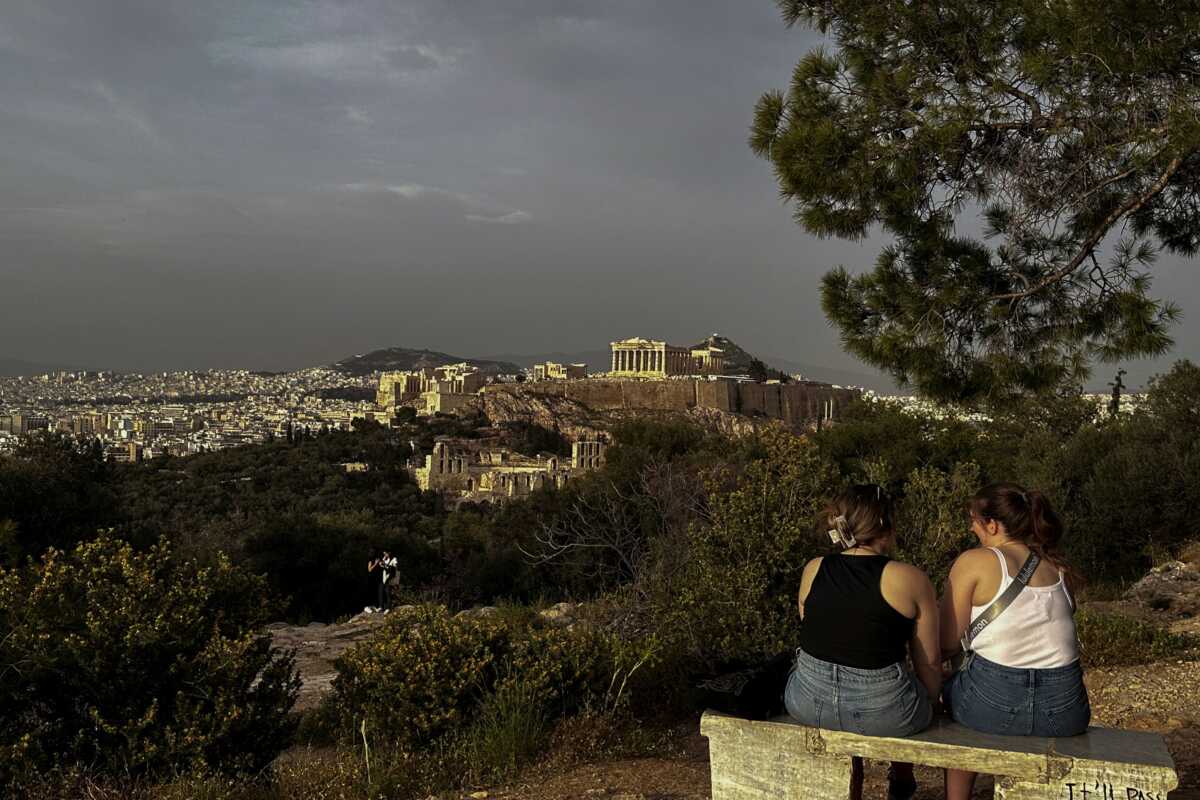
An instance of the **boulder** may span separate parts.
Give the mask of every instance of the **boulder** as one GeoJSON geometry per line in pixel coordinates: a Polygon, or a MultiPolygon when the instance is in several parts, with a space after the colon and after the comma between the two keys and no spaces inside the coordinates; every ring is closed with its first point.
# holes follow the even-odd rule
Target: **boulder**
{"type": "Polygon", "coordinates": [[[574,620],[576,605],[568,602],[561,602],[539,612],[539,616],[543,619],[551,623],[558,625],[570,625],[574,620]]]}
{"type": "Polygon", "coordinates": [[[1152,608],[1189,616],[1200,613],[1200,564],[1172,561],[1154,568],[1130,588],[1127,593],[1127,598],[1139,601],[1152,608]]]}
{"type": "Polygon", "coordinates": [[[496,616],[499,612],[498,608],[491,606],[484,606],[461,611],[454,616],[457,618],[464,618],[468,619],[483,618],[488,618],[496,616]]]}

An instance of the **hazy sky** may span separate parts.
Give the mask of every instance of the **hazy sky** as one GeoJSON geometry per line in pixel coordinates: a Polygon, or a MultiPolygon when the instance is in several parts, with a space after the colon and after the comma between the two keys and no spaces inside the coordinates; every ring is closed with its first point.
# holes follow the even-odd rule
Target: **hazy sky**
{"type": "MultiPolygon", "coordinates": [[[[812,32],[785,29],[770,0],[394,0],[338,3],[180,0],[4,0],[0,16],[0,357],[121,369],[232,367],[279,369],[316,364],[387,345],[426,347],[464,355],[602,349],[611,339],[639,335],[687,344],[717,330],[758,354],[869,372],[842,353],[814,294],[821,273],[832,265],[870,266],[879,246],[814,240],[792,223],[769,172],[744,144],[753,106],[761,91],[785,85],[794,62],[818,40],[812,32]]],[[[1176,298],[1186,309],[1174,357],[1200,358],[1200,284],[1193,265],[1166,259],[1157,268],[1156,292],[1176,298]]],[[[1169,362],[1130,365],[1137,382],[1169,362]]]]}

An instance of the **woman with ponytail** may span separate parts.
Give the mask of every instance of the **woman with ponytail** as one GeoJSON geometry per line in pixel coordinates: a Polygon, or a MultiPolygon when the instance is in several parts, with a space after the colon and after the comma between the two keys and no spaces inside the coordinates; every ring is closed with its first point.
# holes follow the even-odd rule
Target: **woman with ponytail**
{"type": "MultiPolygon", "coordinates": [[[[947,683],[943,697],[954,719],[972,729],[995,734],[1063,737],[1085,733],[1091,712],[1080,664],[1069,569],[1060,549],[1064,529],[1045,496],[1012,483],[994,483],[982,489],[970,503],[971,526],[981,545],[960,555],[950,571],[941,605],[941,647],[947,658],[966,651],[967,662],[947,683]],[[1004,596],[1008,602],[997,616],[986,612],[1004,596]]],[[[971,795],[975,773],[948,769],[946,780],[947,800],[965,800],[971,795]]]]}
{"type": "MultiPolygon", "coordinates": [[[[929,578],[917,567],[891,560],[888,555],[895,543],[892,503],[879,485],[855,485],[834,499],[818,517],[818,535],[830,538],[839,552],[810,561],[803,569],[799,591],[800,644],[784,695],[786,707],[795,719],[810,726],[879,736],[908,736],[927,728],[933,718],[932,704],[941,692],[938,611],[935,592],[929,578]]],[[[917,791],[911,764],[893,764],[889,777],[889,800],[908,800],[917,791]]],[[[861,798],[862,762],[854,758],[850,796],[854,800],[861,798]]]]}

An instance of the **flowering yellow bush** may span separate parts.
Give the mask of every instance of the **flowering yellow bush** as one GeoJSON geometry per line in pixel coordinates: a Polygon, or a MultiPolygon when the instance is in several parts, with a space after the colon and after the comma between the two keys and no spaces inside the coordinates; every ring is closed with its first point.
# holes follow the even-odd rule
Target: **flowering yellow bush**
{"type": "Polygon", "coordinates": [[[409,748],[421,748],[445,734],[469,726],[487,696],[520,685],[524,691],[532,690],[549,717],[570,712],[607,691],[613,676],[612,644],[606,636],[590,632],[571,632],[517,619],[455,618],[442,606],[423,606],[393,615],[374,637],[345,652],[338,661],[331,703],[341,718],[344,729],[357,731],[365,719],[368,733],[409,748]]]}

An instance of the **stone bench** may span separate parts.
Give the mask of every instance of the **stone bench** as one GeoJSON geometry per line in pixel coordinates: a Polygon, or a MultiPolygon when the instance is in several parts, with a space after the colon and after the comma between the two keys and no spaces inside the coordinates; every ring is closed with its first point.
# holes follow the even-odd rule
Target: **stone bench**
{"type": "Polygon", "coordinates": [[[707,710],[701,719],[701,732],[709,741],[713,800],[843,800],[847,799],[853,755],[880,761],[899,761],[940,768],[956,768],[994,775],[997,800],[1167,800],[1168,793],[1179,785],[1174,763],[1159,734],[1093,727],[1085,735],[1065,738],[1013,737],[982,734],[941,718],[927,731],[908,738],[885,738],[811,728],[783,717],[768,721],[750,721],[707,710]]]}

